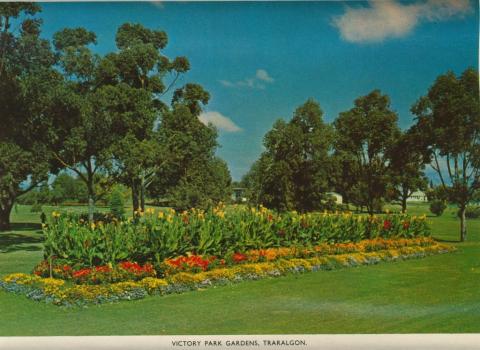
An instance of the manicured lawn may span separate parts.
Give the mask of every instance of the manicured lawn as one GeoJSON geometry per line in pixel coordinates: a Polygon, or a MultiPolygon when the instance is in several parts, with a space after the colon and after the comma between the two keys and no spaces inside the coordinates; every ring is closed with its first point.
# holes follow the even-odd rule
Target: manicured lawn
{"type": "MultiPolygon", "coordinates": [[[[0,292],[0,335],[100,335],[181,334],[361,333],[395,333],[480,332],[480,220],[469,220],[469,243],[454,243],[458,248],[457,252],[423,259],[323,272],[241,283],[236,285],[208,289],[204,291],[158,297],[149,297],[142,300],[82,309],[66,309],[34,302],[23,297],[0,292]]],[[[0,233],[0,275],[16,272],[30,272],[33,265],[41,259],[41,234],[38,230],[38,214],[30,214],[27,207],[18,207],[18,213],[13,214],[14,231],[0,233]]],[[[446,241],[457,241],[459,224],[454,215],[454,209],[449,209],[441,218],[430,217],[434,237],[446,241]]],[[[418,214],[428,211],[424,205],[410,207],[409,213],[418,214]]]]}

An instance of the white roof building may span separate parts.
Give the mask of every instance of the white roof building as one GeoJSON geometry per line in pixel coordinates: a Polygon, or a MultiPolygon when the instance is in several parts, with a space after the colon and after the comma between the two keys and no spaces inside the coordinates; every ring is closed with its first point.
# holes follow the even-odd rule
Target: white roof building
{"type": "Polygon", "coordinates": [[[426,193],[422,191],[415,191],[408,197],[407,202],[427,202],[428,200],[426,193]]]}
{"type": "Polygon", "coordinates": [[[342,195],[335,192],[327,192],[326,195],[333,197],[335,199],[335,203],[338,204],[342,204],[343,202],[343,197],[342,195]]]}

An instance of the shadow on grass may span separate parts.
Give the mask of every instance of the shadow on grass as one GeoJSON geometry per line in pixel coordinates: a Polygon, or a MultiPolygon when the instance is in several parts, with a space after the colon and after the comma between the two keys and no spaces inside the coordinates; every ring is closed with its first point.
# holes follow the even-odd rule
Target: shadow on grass
{"type": "Polygon", "coordinates": [[[450,240],[446,239],[434,238],[435,241],[445,243],[461,243],[461,241],[459,240],[450,240]]]}
{"type": "MultiPolygon", "coordinates": [[[[39,223],[11,223],[10,226],[10,230],[13,231],[18,231],[37,230],[41,230],[41,224],[39,223]]],[[[1,231],[0,234],[1,236],[1,231]]]]}
{"type": "Polygon", "coordinates": [[[43,241],[43,237],[36,237],[14,233],[0,233],[0,252],[5,253],[16,251],[38,251],[43,248],[39,245],[32,245],[44,242],[43,241]],[[22,244],[31,244],[26,246],[22,244]]]}

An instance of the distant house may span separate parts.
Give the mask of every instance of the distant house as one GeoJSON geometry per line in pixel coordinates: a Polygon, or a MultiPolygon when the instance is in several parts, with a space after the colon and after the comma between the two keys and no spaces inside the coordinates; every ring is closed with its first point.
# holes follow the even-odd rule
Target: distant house
{"type": "Polygon", "coordinates": [[[334,198],[336,204],[342,204],[343,202],[343,196],[335,192],[327,192],[326,195],[334,198]]]}
{"type": "Polygon", "coordinates": [[[428,202],[428,199],[426,193],[422,191],[414,191],[407,200],[407,202],[428,202]]]}
{"type": "Polygon", "coordinates": [[[245,198],[245,193],[246,189],[244,188],[237,187],[232,189],[233,193],[232,191],[231,199],[236,203],[246,202],[247,200],[246,196],[245,198]]]}

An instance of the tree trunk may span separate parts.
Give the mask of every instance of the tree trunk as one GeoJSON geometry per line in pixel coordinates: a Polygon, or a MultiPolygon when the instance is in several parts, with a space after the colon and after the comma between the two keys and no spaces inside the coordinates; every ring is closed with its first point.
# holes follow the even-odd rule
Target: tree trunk
{"type": "Polygon", "coordinates": [[[95,205],[93,182],[93,176],[89,176],[88,183],[88,216],[89,222],[93,222],[94,217],[95,205]]]}
{"type": "Polygon", "coordinates": [[[402,186],[401,201],[402,209],[402,213],[406,213],[407,207],[407,200],[409,196],[409,192],[408,188],[405,184],[402,186]]]}
{"type": "Polygon", "coordinates": [[[139,208],[139,201],[138,188],[138,184],[136,179],[134,179],[131,184],[132,196],[133,212],[135,217],[135,210],[136,212],[139,208]]]}
{"type": "Polygon", "coordinates": [[[406,213],[407,207],[407,199],[404,195],[402,198],[402,213],[406,213]]]}
{"type": "Polygon", "coordinates": [[[467,233],[466,220],[466,206],[462,206],[460,209],[460,219],[461,223],[460,228],[460,241],[463,242],[466,240],[467,233]]]}
{"type": "Polygon", "coordinates": [[[369,200],[366,205],[367,212],[371,215],[373,215],[375,210],[373,201],[371,201],[369,200]]]}
{"type": "Polygon", "coordinates": [[[4,201],[0,206],[0,231],[9,230],[10,228],[10,216],[11,210],[13,206],[13,201],[7,199],[5,203],[4,201]]]}
{"type": "Polygon", "coordinates": [[[144,213],[145,209],[145,181],[144,177],[142,177],[140,183],[140,203],[141,209],[144,213]]]}

